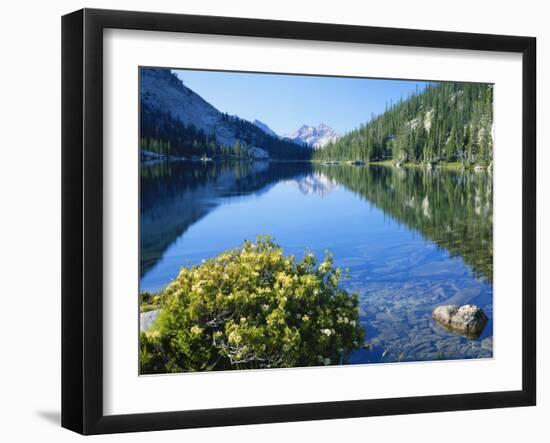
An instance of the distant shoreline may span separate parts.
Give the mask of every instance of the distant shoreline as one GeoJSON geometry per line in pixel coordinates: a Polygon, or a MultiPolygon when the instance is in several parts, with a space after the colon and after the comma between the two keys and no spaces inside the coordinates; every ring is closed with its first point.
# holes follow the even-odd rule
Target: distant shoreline
{"type": "Polygon", "coordinates": [[[480,172],[487,172],[492,171],[492,164],[488,166],[482,165],[477,165],[465,166],[460,162],[444,162],[431,164],[411,162],[395,163],[391,160],[363,162],[354,163],[354,160],[321,160],[289,159],[277,159],[265,158],[257,159],[245,157],[225,156],[215,156],[205,161],[199,158],[168,156],[163,156],[159,155],[155,158],[146,158],[141,160],[141,164],[144,165],[161,162],[183,161],[197,163],[203,163],[225,161],[243,161],[260,162],[283,163],[302,163],[323,164],[329,162],[333,162],[334,164],[325,166],[338,166],[342,165],[359,167],[362,166],[380,166],[396,168],[419,168],[428,170],[435,169],[453,170],[457,171],[466,170],[480,172]]]}
{"type": "MultiPolygon", "coordinates": [[[[391,160],[375,161],[353,164],[354,160],[331,160],[328,162],[338,162],[336,166],[340,165],[357,166],[381,166],[397,168],[403,167],[404,168],[440,169],[451,170],[468,170],[481,172],[492,170],[492,165],[487,166],[483,165],[477,165],[465,166],[460,162],[444,162],[432,164],[411,162],[395,163],[391,160]]],[[[323,164],[326,161],[316,160],[309,160],[310,162],[323,164]]]]}

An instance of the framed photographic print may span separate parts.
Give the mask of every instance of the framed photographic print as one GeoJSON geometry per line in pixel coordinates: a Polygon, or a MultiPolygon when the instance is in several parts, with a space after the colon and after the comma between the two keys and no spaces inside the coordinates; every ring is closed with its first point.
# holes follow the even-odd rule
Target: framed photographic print
{"type": "Polygon", "coordinates": [[[535,38],[231,18],[85,9],[62,17],[62,147],[63,199],[62,426],[84,434],[91,434],[535,405],[536,397],[535,49],[535,38]]]}

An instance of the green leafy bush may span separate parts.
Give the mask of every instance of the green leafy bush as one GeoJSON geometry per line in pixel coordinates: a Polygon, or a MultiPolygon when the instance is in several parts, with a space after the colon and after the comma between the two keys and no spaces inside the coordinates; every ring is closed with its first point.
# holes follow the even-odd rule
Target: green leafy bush
{"type": "Polygon", "coordinates": [[[183,268],[177,278],[159,294],[160,312],[153,326],[141,335],[141,373],[154,373],[259,368],[273,368],[338,364],[344,361],[349,351],[362,345],[364,333],[358,321],[358,294],[349,294],[338,286],[343,270],[333,267],[333,259],[329,253],[318,266],[313,254],[308,254],[299,262],[292,256],[284,256],[281,248],[268,237],[259,237],[256,243],[245,242],[241,248],[227,251],[192,268],[183,268]]]}

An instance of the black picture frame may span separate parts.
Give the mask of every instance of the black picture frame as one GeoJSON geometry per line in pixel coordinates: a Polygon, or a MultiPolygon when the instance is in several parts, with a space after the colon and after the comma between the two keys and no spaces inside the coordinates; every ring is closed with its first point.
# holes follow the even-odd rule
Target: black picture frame
{"type": "Polygon", "coordinates": [[[83,434],[94,434],[340,418],[525,406],[536,405],[536,38],[388,28],[157,13],[83,9],[64,16],[62,20],[62,426],[83,434]],[[522,269],[516,277],[522,279],[522,390],[513,391],[328,402],[120,415],[104,415],[103,410],[102,272],[103,260],[103,183],[103,111],[103,31],[108,28],[324,41],[507,52],[522,54],[523,75],[522,82],[522,194],[523,198],[522,269]]]}

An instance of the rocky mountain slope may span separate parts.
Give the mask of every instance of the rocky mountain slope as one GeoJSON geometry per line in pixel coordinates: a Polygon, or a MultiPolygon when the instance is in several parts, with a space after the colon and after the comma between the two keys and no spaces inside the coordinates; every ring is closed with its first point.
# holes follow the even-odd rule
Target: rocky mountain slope
{"type": "Polygon", "coordinates": [[[275,137],[280,138],[278,134],[273,131],[268,125],[257,119],[256,118],[253,122],[254,126],[255,125],[263,131],[268,135],[275,137]]]}
{"type": "Polygon", "coordinates": [[[145,68],[140,70],[140,97],[142,105],[149,106],[154,109],[159,109],[169,114],[187,126],[191,125],[209,135],[213,135],[220,144],[231,146],[238,140],[231,124],[222,118],[222,113],[186,86],[168,69],[145,68]]]}
{"type": "Polygon", "coordinates": [[[173,155],[180,156],[193,156],[206,154],[211,156],[266,157],[280,159],[310,159],[311,149],[304,146],[298,146],[291,141],[281,139],[262,122],[263,127],[238,117],[221,112],[196,93],[182,83],[180,79],[168,69],[142,68],[140,72],[140,141],[142,150],[159,153],[165,156],[173,155]]]}

